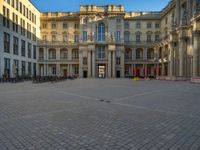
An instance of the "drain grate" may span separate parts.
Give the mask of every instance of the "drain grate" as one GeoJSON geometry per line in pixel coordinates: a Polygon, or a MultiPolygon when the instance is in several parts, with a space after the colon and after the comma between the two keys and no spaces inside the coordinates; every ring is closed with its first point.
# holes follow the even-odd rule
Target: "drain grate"
{"type": "Polygon", "coordinates": [[[98,100],[101,102],[111,103],[111,101],[102,99],[98,100]]]}
{"type": "Polygon", "coordinates": [[[100,99],[99,101],[104,102],[105,100],[104,99],[100,99]]]}

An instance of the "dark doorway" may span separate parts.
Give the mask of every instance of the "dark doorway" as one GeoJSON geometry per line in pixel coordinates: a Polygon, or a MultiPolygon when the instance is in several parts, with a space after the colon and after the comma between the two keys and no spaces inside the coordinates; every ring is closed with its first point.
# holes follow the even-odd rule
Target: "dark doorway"
{"type": "Polygon", "coordinates": [[[83,78],[87,78],[87,71],[85,71],[87,70],[83,71],[83,78]]]}
{"type": "Polygon", "coordinates": [[[117,76],[116,74],[117,78],[120,78],[120,71],[117,71],[117,76]]]}

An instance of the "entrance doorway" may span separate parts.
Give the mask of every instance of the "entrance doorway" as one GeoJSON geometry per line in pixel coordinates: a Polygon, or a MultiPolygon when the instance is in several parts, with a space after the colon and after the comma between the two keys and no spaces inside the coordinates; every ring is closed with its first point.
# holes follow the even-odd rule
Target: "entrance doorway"
{"type": "Polygon", "coordinates": [[[101,78],[105,78],[105,75],[106,69],[105,65],[99,65],[98,68],[98,77],[101,78]]]}
{"type": "Polygon", "coordinates": [[[67,69],[64,69],[63,72],[63,76],[66,77],[67,77],[67,69]]]}
{"type": "Polygon", "coordinates": [[[87,74],[88,74],[86,70],[84,70],[83,73],[83,78],[87,78],[87,74]]]}
{"type": "Polygon", "coordinates": [[[120,78],[120,71],[117,71],[117,76],[116,74],[117,78],[120,78]]]}

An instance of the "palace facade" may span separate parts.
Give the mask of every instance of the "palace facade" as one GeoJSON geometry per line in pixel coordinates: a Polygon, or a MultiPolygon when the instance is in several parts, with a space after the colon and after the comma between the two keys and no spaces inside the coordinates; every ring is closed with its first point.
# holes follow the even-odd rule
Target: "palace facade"
{"type": "MultiPolygon", "coordinates": [[[[80,6],[80,12],[43,12],[38,16],[39,12],[31,5],[35,11],[37,23],[30,23],[36,30],[36,35],[33,29],[29,27],[27,23],[26,29],[36,36],[37,46],[36,59],[27,59],[26,63],[37,64],[31,67],[36,69],[36,74],[42,76],[55,75],[59,76],[96,77],[131,77],[135,76],[146,77],[151,77],[166,76],[173,77],[177,76],[186,77],[193,77],[200,76],[200,14],[200,0],[171,0],[164,9],[158,12],[126,12],[123,6],[112,5],[102,6],[90,5],[80,6]]],[[[4,33],[14,34],[14,31],[7,31],[7,27],[3,27],[0,34],[4,38],[0,38],[2,45],[0,53],[1,65],[1,75],[8,67],[7,58],[11,59],[9,65],[10,65],[9,72],[12,76],[12,63],[17,58],[21,63],[25,58],[14,54],[15,44],[10,43],[13,53],[6,54],[5,50],[8,46],[7,37],[4,33]]],[[[7,13],[3,11],[5,6],[11,10],[15,9],[4,0],[1,10],[2,14],[2,19],[7,17],[7,13]]],[[[23,65],[19,63],[17,66],[19,74],[23,73],[23,65]]],[[[35,74],[32,72],[26,66],[25,73],[35,74]]],[[[28,57],[29,46],[24,48],[28,57]]],[[[34,40],[30,38],[29,42],[33,42],[32,46],[36,44],[34,40]]],[[[18,21],[24,15],[19,13],[18,21]]],[[[29,17],[24,21],[29,22],[29,17]]],[[[22,49],[22,45],[17,47],[22,49]]]]}

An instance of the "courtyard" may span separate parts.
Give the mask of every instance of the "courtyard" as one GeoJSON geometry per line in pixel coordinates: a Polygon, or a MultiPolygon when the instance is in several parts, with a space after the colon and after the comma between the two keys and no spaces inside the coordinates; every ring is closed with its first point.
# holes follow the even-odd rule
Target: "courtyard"
{"type": "Polygon", "coordinates": [[[30,82],[26,82],[14,84],[8,83],[0,84],[0,150],[95,150],[169,150],[200,150],[200,85],[187,82],[157,81],[156,80],[148,81],[134,81],[130,79],[77,79],[75,80],[68,80],[63,82],[53,83],[33,84],[30,82]]]}

